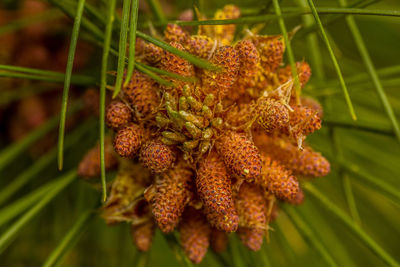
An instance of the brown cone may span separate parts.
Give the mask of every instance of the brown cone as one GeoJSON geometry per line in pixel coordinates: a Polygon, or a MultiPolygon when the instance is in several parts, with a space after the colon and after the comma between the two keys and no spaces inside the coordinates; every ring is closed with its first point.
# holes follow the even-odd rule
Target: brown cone
{"type": "Polygon", "coordinates": [[[206,219],[200,210],[197,210],[191,207],[187,207],[183,215],[182,221],[179,228],[181,245],[184,251],[187,256],[192,262],[197,264],[201,262],[205,255],[208,249],[211,229],[206,219]]]}
{"type": "Polygon", "coordinates": [[[219,153],[223,159],[227,167],[232,173],[249,181],[251,181],[258,177],[261,173],[261,157],[257,147],[254,144],[245,134],[230,131],[225,134],[216,142],[216,146],[219,153]]]}
{"type": "Polygon", "coordinates": [[[141,147],[139,160],[144,167],[155,173],[160,173],[165,171],[171,167],[174,162],[176,158],[175,151],[171,147],[166,145],[159,141],[155,140],[152,140],[147,142],[141,147]]]}
{"type": "Polygon", "coordinates": [[[226,249],[228,245],[228,236],[226,232],[218,230],[219,229],[213,228],[211,232],[211,238],[210,243],[211,241],[211,247],[215,252],[220,253],[226,250],[226,249]]]}
{"type": "Polygon", "coordinates": [[[238,235],[243,244],[244,245],[253,251],[257,251],[261,249],[262,243],[263,243],[264,231],[263,229],[255,228],[244,228],[240,227],[237,232],[238,235]]]}
{"type": "Polygon", "coordinates": [[[212,153],[207,157],[203,158],[199,165],[196,178],[196,185],[198,194],[204,205],[204,211],[211,225],[222,231],[231,232],[236,230],[238,225],[238,217],[234,206],[234,202],[232,196],[232,187],[230,178],[223,162],[216,153],[212,153]]]}
{"type": "Polygon", "coordinates": [[[172,168],[158,176],[156,180],[154,197],[150,200],[155,221],[161,230],[166,233],[172,231],[177,225],[186,205],[190,199],[192,194],[192,172],[185,163],[181,161],[172,168]]]}
{"type": "Polygon", "coordinates": [[[125,157],[132,158],[135,156],[139,149],[142,144],[143,135],[143,131],[141,127],[133,123],[129,123],[118,131],[114,138],[113,145],[115,150],[121,157],[125,157]]]}
{"type": "Polygon", "coordinates": [[[246,183],[248,182],[244,182],[240,187],[239,193],[237,194],[235,202],[239,217],[239,223],[241,227],[258,228],[265,229],[267,224],[267,219],[266,215],[267,211],[266,201],[265,201],[263,193],[258,185],[246,183]]]}
{"type": "Polygon", "coordinates": [[[128,106],[124,103],[120,101],[113,101],[107,106],[106,115],[106,122],[107,126],[115,130],[119,129],[120,127],[125,125],[129,123],[132,119],[132,113],[128,106]]]}
{"type": "Polygon", "coordinates": [[[202,89],[204,94],[213,94],[218,98],[222,99],[229,91],[237,80],[239,68],[239,54],[233,47],[229,46],[224,46],[217,49],[211,58],[210,62],[215,65],[221,67],[221,71],[209,70],[204,70],[202,77],[202,81],[203,85],[202,89]]]}
{"type": "Polygon", "coordinates": [[[319,177],[327,175],[330,171],[330,162],[319,153],[314,151],[311,147],[304,145],[302,150],[298,149],[298,147],[289,142],[281,141],[273,138],[263,137],[261,146],[263,151],[269,155],[274,159],[278,161],[288,169],[292,171],[294,174],[309,177],[319,177]]]}
{"type": "Polygon", "coordinates": [[[147,118],[156,112],[159,105],[160,101],[157,91],[158,87],[157,83],[151,78],[145,74],[135,70],[127,86],[123,87],[123,91],[124,95],[127,99],[131,105],[137,118],[147,118]]]}
{"type": "Polygon", "coordinates": [[[296,178],[292,175],[285,169],[276,161],[271,159],[269,156],[263,155],[262,157],[263,161],[263,165],[262,174],[254,181],[258,184],[274,195],[281,200],[290,201],[296,198],[296,196],[299,190],[299,184],[296,178]]]}
{"type": "MultiPolygon", "coordinates": [[[[100,145],[98,144],[88,151],[83,158],[79,164],[78,169],[78,176],[85,178],[91,178],[95,177],[100,176],[100,145]]],[[[105,167],[106,171],[114,169],[118,166],[118,161],[113,152],[113,148],[110,139],[107,138],[105,141],[105,167]]]]}
{"type": "Polygon", "coordinates": [[[150,220],[138,225],[131,225],[131,234],[134,245],[136,246],[138,250],[144,252],[148,251],[151,247],[153,239],[155,227],[154,222],[150,220]]]}

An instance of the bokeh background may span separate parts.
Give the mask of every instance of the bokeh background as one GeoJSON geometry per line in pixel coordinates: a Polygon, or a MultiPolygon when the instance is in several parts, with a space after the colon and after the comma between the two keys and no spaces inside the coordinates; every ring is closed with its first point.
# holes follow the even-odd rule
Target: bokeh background
{"type": "MultiPolygon", "coordinates": [[[[232,234],[229,249],[220,256],[210,252],[199,266],[396,266],[400,260],[399,248],[400,230],[400,137],[395,130],[400,118],[400,2],[395,0],[353,1],[314,1],[345,80],[358,120],[353,122],[348,110],[334,65],[305,0],[278,1],[288,30],[301,26],[290,41],[296,60],[307,60],[311,65],[313,74],[303,93],[319,100],[324,108],[323,128],[307,138],[308,142],[331,161],[332,171],[327,177],[318,178],[309,184],[304,180],[305,202],[299,207],[283,206],[260,252],[248,252],[232,234]],[[344,8],[338,9],[342,2],[347,2],[344,8]]],[[[0,4],[0,247],[0,266],[40,266],[51,257],[56,257],[58,266],[180,266],[185,263],[172,238],[166,238],[157,230],[152,249],[147,253],[139,253],[132,244],[128,225],[107,226],[94,210],[101,206],[99,184],[74,179],[63,185],[86,151],[98,141],[98,119],[80,107],[94,99],[84,93],[87,88],[98,89],[102,49],[101,44],[94,42],[90,32],[82,28],[77,50],[71,92],[70,109],[80,109],[68,118],[63,172],[57,171],[56,150],[58,118],[64,78],[53,74],[41,79],[36,73],[19,75],[23,71],[10,69],[10,65],[60,72],[65,71],[73,20],[60,9],[60,5],[76,8],[77,0],[48,1],[28,0],[2,0],[0,4]],[[68,242],[64,249],[57,250],[61,242],[68,242]]],[[[241,7],[244,18],[276,13],[270,0],[232,1],[195,1],[159,1],[160,9],[168,20],[174,21],[182,12],[196,5],[200,11],[211,17],[215,10],[231,2],[241,7]]],[[[163,30],[152,7],[156,0],[140,1],[139,8],[138,29],[149,32],[149,28],[159,32],[163,30]]],[[[238,37],[245,29],[260,25],[261,34],[279,34],[281,30],[276,16],[270,16],[261,23],[246,23],[238,21],[238,37]]],[[[107,1],[88,0],[87,4],[104,17],[107,11],[107,1]]],[[[85,17],[104,31],[102,19],[85,10],[85,17]]],[[[117,67],[117,57],[110,55],[110,69],[117,67]]],[[[119,34],[115,30],[112,41],[118,42],[119,34]]],[[[117,1],[117,5],[120,9],[123,1],[117,1]]]]}

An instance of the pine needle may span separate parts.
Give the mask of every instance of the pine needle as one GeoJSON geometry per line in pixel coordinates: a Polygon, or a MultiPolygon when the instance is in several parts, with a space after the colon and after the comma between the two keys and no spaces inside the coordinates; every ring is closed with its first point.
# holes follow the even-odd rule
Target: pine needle
{"type": "Polygon", "coordinates": [[[282,15],[278,0],[273,0],[273,3],[275,10],[276,15],[280,18],[278,20],[280,28],[280,29],[284,38],[288,57],[291,69],[292,75],[293,78],[294,76],[294,83],[296,91],[296,95],[297,103],[300,99],[300,96],[301,90],[296,64],[294,57],[293,51],[291,46],[287,31],[284,20],[282,17],[282,15]]]}
{"type": "MultiPolygon", "coordinates": [[[[28,148],[35,142],[48,133],[58,125],[59,119],[59,114],[50,119],[37,129],[33,131],[21,140],[10,145],[1,151],[0,152],[0,172],[11,162],[24,151],[28,148]]],[[[70,109],[68,113],[71,114],[81,109],[82,106],[81,103],[75,103],[70,109]]]]}
{"type": "MultiPolygon", "coordinates": [[[[347,16],[346,19],[347,24],[353,36],[355,42],[373,83],[379,96],[386,113],[388,117],[391,122],[394,132],[399,142],[400,142],[400,127],[393,110],[388,99],[374,65],[367,49],[365,43],[356,23],[353,16],[347,16]]],[[[346,0],[338,0],[341,6],[346,5],[346,0]]]]}
{"type": "Polygon", "coordinates": [[[338,266],[328,251],[316,236],[313,232],[311,228],[304,222],[297,212],[293,207],[289,207],[286,205],[284,205],[283,208],[285,212],[289,217],[299,231],[299,232],[311,246],[315,248],[322,257],[327,264],[328,265],[333,267],[338,266]]]}
{"type": "Polygon", "coordinates": [[[137,31],[137,35],[146,41],[150,42],[159,47],[186,60],[195,65],[201,68],[202,68],[213,70],[218,70],[219,68],[213,65],[207,61],[180,50],[171,46],[163,41],[157,39],[139,31],[137,31]]]}
{"type": "Polygon", "coordinates": [[[31,209],[27,212],[19,219],[8,228],[4,233],[0,235],[0,254],[2,254],[6,248],[27,223],[29,223],[47,204],[51,201],[65,188],[76,178],[76,172],[77,171],[73,170],[59,178],[52,188],[43,196],[37,204],[33,205],[31,209]]]}
{"type": "Polygon", "coordinates": [[[323,205],[326,210],[330,211],[332,215],[334,215],[347,227],[374,253],[390,266],[400,266],[400,264],[394,259],[380,246],[363,230],[356,224],[339,208],[334,204],[333,205],[334,201],[330,200],[324,196],[321,192],[309,183],[305,183],[304,187],[312,196],[318,200],[321,205],[323,205]]]}
{"type": "Polygon", "coordinates": [[[64,237],[58,245],[52,252],[48,257],[42,267],[47,267],[56,266],[60,264],[65,256],[73,247],[87,228],[91,221],[94,216],[94,212],[91,210],[82,213],[71,228],[64,237]]]}
{"type": "Polygon", "coordinates": [[[312,0],[308,0],[309,5],[312,12],[315,20],[320,30],[321,35],[330,55],[331,59],[333,63],[340,82],[346,102],[352,119],[355,120],[357,119],[354,109],[353,105],[350,98],[345,82],[343,78],[341,70],[335,56],[331,46],[329,42],[328,38],[321,21],[320,19],[317,11],[312,0]]]}
{"type": "Polygon", "coordinates": [[[61,109],[60,122],[59,126],[58,147],[58,169],[62,171],[63,165],[63,152],[64,146],[65,126],[67,109],[69,89],[71,81],[71,78],[76,47],[80,30],[80,26],[82,18],[84,8],[85,0],[79,0],[73,27],[68,55],[63,92],[62,98],[61,109]]]}
{"type": "Polygon", "coordinates": [[[131,12],[130,16],[129,37],[129,47],[128,64],[126,76],[127,77],[125,81],[124,86],[127,86],[133,74],[135,63],[135,57],[136,33],[137,29],[138,11],[138,7],[139,5],[138,0],[132,0],[131,12]]]}
{"type": "Polygon", "coordinates": [[[163,12],[160,4],[158,0],[148,0],[146,1],[150,7],[152,11],[155,15],[158,21],[162,24],[166,24],[166,18],[163,12]]]}
{"type": "Polygon", "coordinates": [[[105,151],[104,147],[105,137],[105,103],[107,79],[107,74],[108,58],[110,50],[111,42],[112,35],[113,23],[115,16],[116,0],[109,0],[107,22],[105,31],[104,44],[101,69],[100,99],[99,107],[100,107],[99,115],[100,125],[100,163],[101,177],[103,197],[102,198],[103,202],[105,202],[107,198],[106,178],[105,163],[105,151]]]}
{"type": "MultiPolygon", "coordinates": [[[[131,0],[124,0],[123,3],[122,15],[120,35],[119,43],[118,58],[117,75],[114,89],[113,96],[111,97],[115,98],[118,96],[121,89],[124,73],[127,38],[128,37],[129,21],[129,17],[131,2],[131,0]]],[[[130,75],[129,77],[128,75],[125,80],[129,80],[130,75]]],[[[130,44],[134,46],[135,46],[135,43],[130,44]]]]}

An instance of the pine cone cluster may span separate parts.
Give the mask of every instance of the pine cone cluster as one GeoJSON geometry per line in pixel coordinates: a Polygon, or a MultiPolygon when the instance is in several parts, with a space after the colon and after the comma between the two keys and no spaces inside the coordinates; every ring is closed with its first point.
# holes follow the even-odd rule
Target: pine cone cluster
{"type": "MultiPolygon", "coordinates": [[[[228,244],[227,233],[236,232],[245,246],[252,250],[260,249],[269,224],[276,217],[278,201],[299,205],[304,199],[299,180],[304,177],[315,177],[327,175],[330,170],[329,162],[305,143],[306,136],[321,128],[322,107],[309,98],[304,105],[296,91],[290,67],[282,67],[285,44],[281,35],[263,36],[254,33],[244,36],[242,40],[234,41],[235,25],[200,26],[196,35],[192,35],[178,25],[168,25],[163,40],[178,49],[208,60],[220,70],[199,69],[186,60],[141,40],[137,40],[137,59],[144,63],[191,79],[182,80],[175,77],[162,76],[174,86],[161,85],[137,70],[123,89],[118,101],[110,103],[106,117],[107,124],[115,131],[113,145],[116,153],[132,166],[128,168],[122,165],[112,187],[111,196],[103,209],[103,216],[109,223],[123,221],[131,223],[133,240],[140,250],[150,249],[154,225],[167,234],[177,228],[180,234],[181,245],[190,260],[197,264],[204,257],[209,245],[218,252],[223,251],[228,244]]],[[[215,19],[233,19],[240,17],[240,10],[231,4],[216,12],[215,19]]],[[[301,87],[305,86],[311,74],[310,66],[305,62],[298,62],[297,67],[301,87]]]]}

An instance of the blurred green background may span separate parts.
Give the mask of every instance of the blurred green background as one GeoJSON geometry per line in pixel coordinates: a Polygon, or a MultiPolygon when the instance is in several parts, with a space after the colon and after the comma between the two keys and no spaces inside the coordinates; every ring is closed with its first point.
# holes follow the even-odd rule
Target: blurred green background
{"type": "MultiPolygon", "coordinates": [[[[400,236],[400,141],[386,112],[365,62],[365,55],[360,54],[357,42],[344,15],[320,12],[320,16],[348,88],[358,120],[353,122],[349,114],[332,60],[311,15],[283,16],[288,31],[299,25],[303,27],[293,36],[291,44],[296,60],[306,60],[311,64],[313,75],[303,94],[317,98],[324,106],[323,129],[306,139],[314,148],[331,160],[332,172],[326,177],[304,182],[306,200],[301,206],[291,207],[284,205],[277,220],[271,224],[272,229],[260,252],[254,253],[243,247],[233,234],[228,250],[220,256],[210,252],[199,266],[377,266],[396,265],[400,260],[399,246],[400,236]],[[384,261],[382,255],[390,255],[392,261],[384,261]]],[[[84,213],[100,205],[100,192],[86,182],[76,179],[24,225],[7,246],[0,250],[0,266],[40,266],[84,213]]],[[[174,244],[169,242],[157,231],[151,251],[145,254],[139,253],[131,243],[128,225],[107,226],[95,213],[83,226],[74,245],[61,252],[59,266],[182,266],[174,250],[174,244]]],[[[349,6],[356,4],[365,10],[398,12],[393,16],[352,14],[363,41],[397,121],[400,117],[400,1],[348,1],[349,6]]],[[[60,176],[54,156],[46,169],[38,173],[25,186],[9,199],[0,202],[0,239],[45,197],[29,200],[29,205],[21,207],[21,200],[40,187],[60,176]],[[11,212],[21,211],[7,219],[11,212]]],[[[216,9],[231,2],[242,8],[245,17],[276,13],[271,1],[205,1],[162,1],[161,5],[168,19],[174,20],[183,10],[192,8],[192,4],[197,5],[201,11],[211,16],[216,9]]],[[[98,134],[97,122],[91,120],[92,125],[65,150],[65,173],[74,168],[87,150],[96,142],[98,134]]],[[[34,163],[26,153],[21,153],[5,166],[0,165],[0,197],[11,182],[34,163]]],[[[152,1],[140,1],[140,8],[138,29],[147,28],[149,21],[157,21],[147,3],[152,1]]],[[[308,1],[278,1],[283,11],[307,10],[308,1]]],[[[280,34],[280,29],[277,17],[266,20],[261,34],[280,34]]],[[[335,8],[339,5],[336,0],[313,1],[317,8],[335,8]]],[[[107,10],[107,1],[87,1],[97,7],[103,15],[107,10]]],[[[12,145],[1,139],[0,162],[8,155],[3,153],[12,145]]],[[[86,71],[88,75],[99,78],[99,69],[94,59],[92,68],[86,71]]],[[[239,24],[238,29],[251,28],[256,24],[239,24]]],[[[6,5],[12,9],[17,3],[5,0],[6,5]]],[[[113,34],[113,39],[118,42],[119,34],[113,34]]],[[[112,57],[114,67],[118,58],[112,57]]],[[[163,28],[154,24],[161,33],[163,28]]],[[[72,4],[74,0],[62,0],[72,4]]]]}

